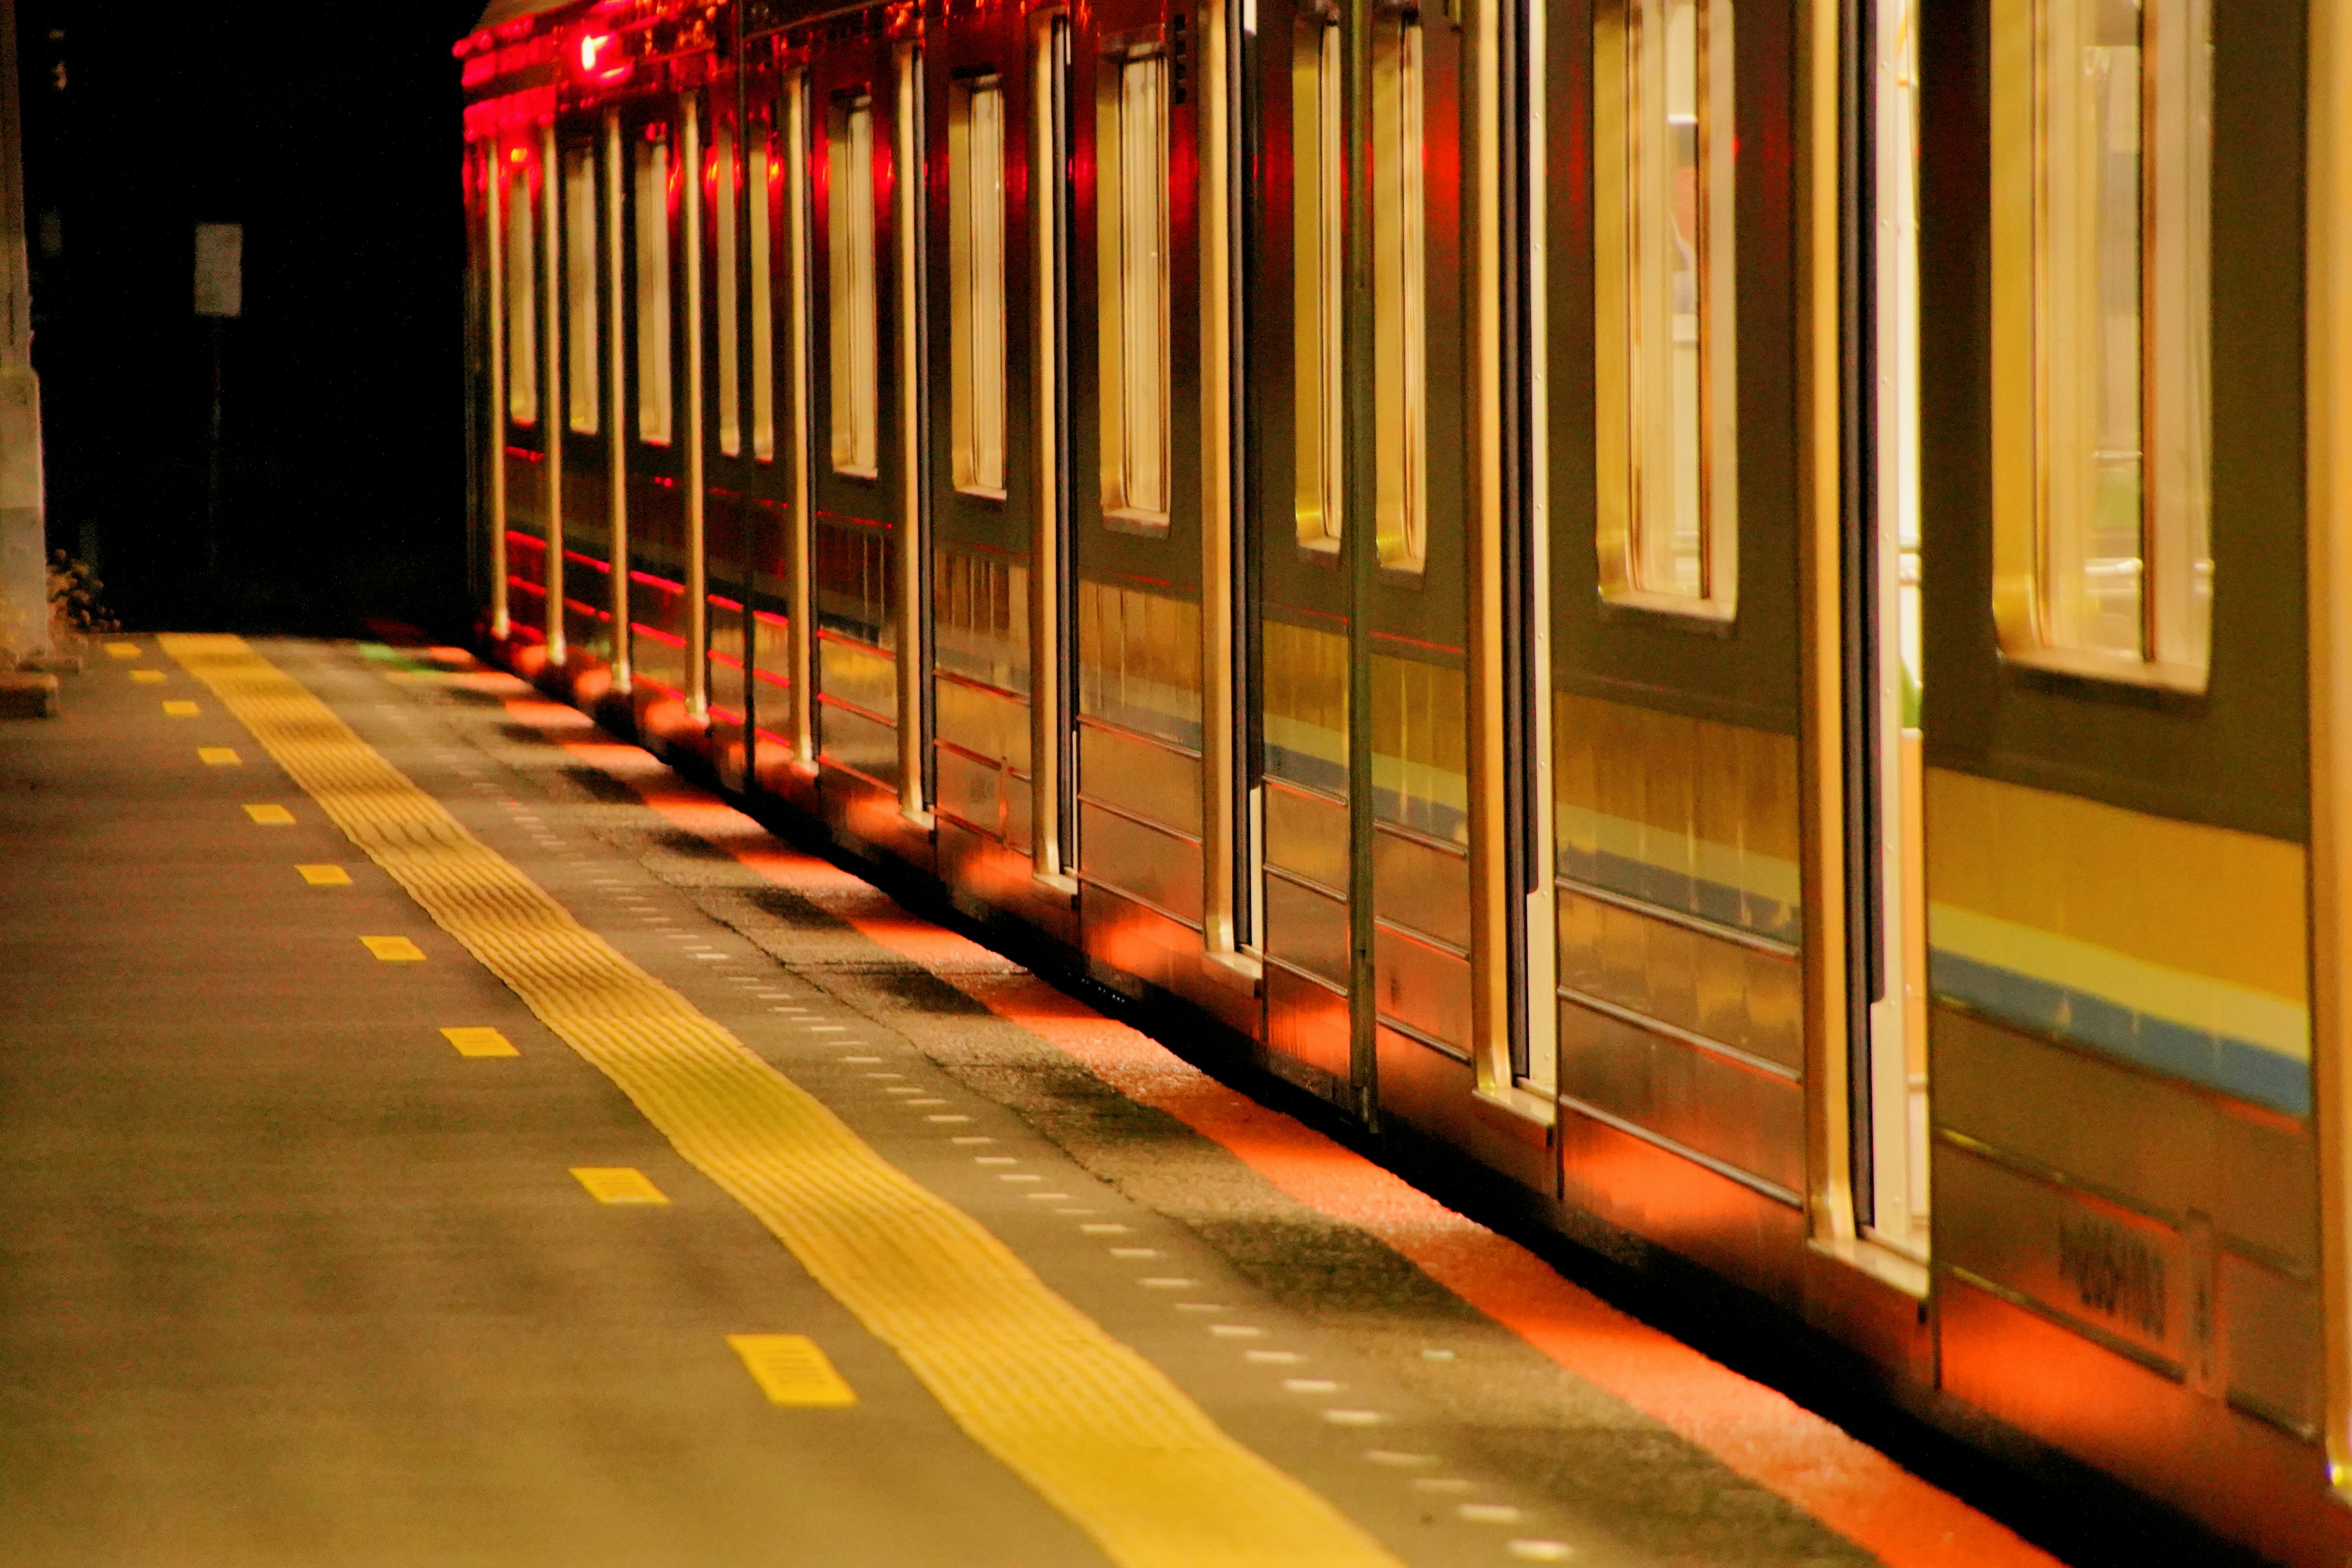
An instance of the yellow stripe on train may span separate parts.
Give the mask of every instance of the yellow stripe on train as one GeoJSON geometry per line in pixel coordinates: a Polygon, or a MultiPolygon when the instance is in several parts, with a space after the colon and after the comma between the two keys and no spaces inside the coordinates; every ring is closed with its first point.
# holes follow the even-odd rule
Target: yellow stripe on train
{"type": "MultiPolygon", "coordinates": [[[[1930,938],[1937,947],[1987,942],[2012,956],[2002,967],[2064,965],[2107,976],[2091,990],[2158,1012],[2148,998],[2188,994],[2154,979],[2167,973],[2221,986],[2213,994],[2271,999],[2301,1016],[2306,1001],[2306,869],[2303,846],[2244,832],[2157,816],[2012,784],[1930,768],[1926,778],[1927,891],[1939,912],[1930,938]],[[1960,911],[1990,923],[1967,937],[1944,911],[1960,911]],[[1993,934],[2000,930],[2034,933],[2021,942],[1993,934]],[[2120,968],[2092,954],[2105,953],[2136,967],[2120,968]]],[[[2265,1033],[2240,1037],[2283,1040],[2285,1013],[2278,1013],[2265,1033]]],[[[2231,1013],[2252,1020],[2270,1015],[2250,1002],[2231,1013]]]]}

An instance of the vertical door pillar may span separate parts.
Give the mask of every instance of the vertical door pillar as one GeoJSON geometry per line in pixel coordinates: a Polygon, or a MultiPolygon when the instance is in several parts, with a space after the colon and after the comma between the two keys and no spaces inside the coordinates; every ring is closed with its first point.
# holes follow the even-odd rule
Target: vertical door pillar
{"type": "Polygon", "coordinates": [[[1062,548],[1062,284],[1064,159],[1060,31],[1066,13],[1055,9],[1034,14],[1030,28],[1032,113],[1028,198],[1031,203],[1035,360],[1033,376],[1037,468],[1030,566],[1032,852],[1034,875],[1059,885],[1066,881],[1061,811],[1066,738],[1063,733],[1062,581],[1066,567],[1062,548]]]}
{"type": "Polygon", "coordinates": [[[2306,293],[2306,429],[2309,633],[2311,990],[2315,1121],[2319,1142],[2323,1290],[2324,1440],[2331,1479],[2340,1497],[2352,1493],[2352,1145],[2345,1119],[2352,1110],[2352,973],[2346,948],[2352,895],[2352,21],[2333,0],[2314,0],[2310,7],[2306,293]]]}
{"type": "Polygon", "coordinates": [[[1796,195],[1798,272],[1797,374],[1800,685],[1799,784],[1809,1218],[1816,1240],[1850,1241],[1855,1234],[1852,1183],[1852,1100],[1850,1096],[1845,801],[1842,618],[1842,420],[1840,247],[1840,0],[1801,0],[1799,24],[1796,195]]]}
{"type": "Polygon", "coordinates": [[[488,298],[487,337],[489,361],[488,439],[491,638],[503,642],[510,632],[506,540],[507,336],[504,268],[504,165],[502,140],[494,132],[484,149],[484,210],[487,237],[488,298]]]}
{"type": "Polygon", "coordinates": [[[699,723],[708,714],[708,595],[705,544],[704,406],[702,320],[702,248],[701,151],[699,105],[696,94],[683,94],[680,103],[682,210],[680,221],[684,274],[687,410],[682,484],[685,491],[687,633],[686,700],[689,718],[699,723]]]}
{"type": "Polygon", "coordinates": [[[607,110],[604,121],[604,245],[606,255],[606,292],[609,301],[606,326],[608,394],[604,426],[606,430],[610,586],[613,690],[625,697],[633,688],[626,459],[629,437],[624,413],[626,367],[625,322],[631,319],[625,289],[622,209],[624,150],[617,110],[607,110]]]}
{"type": "Polygon", "coordinates": [[[1377,582],[1375,464],[1372,458],[1380,437],[1374,398],[1367,395],[1376,360],[1372,189],[1371,27],[1376,0],[1344,0],[1341,8],[1341,149],[1345,159],[1341,399],[1348,438],[1344,446],[1342,552],[1349,591],[1347,736],[1349,851],[1349,875],[1350,1073],[1356,1113],[1369,1128],[1378,1126],[1378,1013],[1375,910],[1372,656],[1368,616],[1377,582]]]}
{"type": "Polygon", "coordinates": [[[1468,792],[1473,1042],[1477,1091],[1490,1099],[1507,1100],[1514,1078],[1511,1056],[1511,940],[1507,795],[1511,772],[1506,710],[1511,695],[1505,635],[1506,561],[1505,437],[1503,210],[1502,0],[1470,0],[1467,37],[1473,104],[1469,174],[1472,232],[1474,496],[1468,563],[1468,792]]]}
{"type": "Polygon", "coordinates": [[[547,656],[551,665],[562,667],[567,657],[564,606],[562,495],[562,439],[567,420],[563,331],[562,181],[552,120],[541,126],[540,153],[543,354],[541,358],[545,563],[544,635],[547,656]]]}
{"type": "Polygon", "coordinates": [[[812,578],[813,433],[810,397],[812,386],[809,197],[806,182],[811,149],[808,82],[805,70],[795,70],[786,83],[785,192],[789,284],[789,345],[793,460],[789,605],[792,710],[791,753],[793,767],[811,774],[816,768],[814,598],[812,578]]]}
{"type": "Polygon", "coordinates": [[[929,829],[925,788],[928,605],[924,586],[928,577],[923,387],[923,292],[920,282],[924,159],[920,46],[908,42],[895,46],[895,176],[892,187],[898,306],[897,375],[901,447],[900,547],[898,553],[899,618],[897,659],[900,812],[909,821],[929,829]]]}
{"type": "Polygon", "coordinates": [[[1233,247],[1234,213],[1232,146],[1234,106],[1229,79],[1230,16],[1225,0],[1202,0],[1199,135],[1200,369],[1202,438],[1202,581],[1203,940],[1210,954],[1236,952],[1237,844],[1236,712],[1241,696],[1236,680],[1234,506],[1233,247]]]}

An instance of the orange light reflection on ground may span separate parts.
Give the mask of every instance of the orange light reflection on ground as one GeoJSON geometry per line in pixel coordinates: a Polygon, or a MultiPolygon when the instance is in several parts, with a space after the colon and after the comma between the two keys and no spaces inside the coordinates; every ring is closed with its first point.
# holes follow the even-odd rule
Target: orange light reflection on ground
{"type": "MultiPolygon", "coordinates": [[[[1913,1475],[1820,1416],[1612,1308],[1508,1239],[1445,1207],[1386,1170],[1213,1079],[1145,1037],[1027,974],[1009,974],[992,952],[892,906],[889,913],[837,911],[867,938],[936,972],[1000,1016],[1039,1035],[1130,1099],[1162,1110],[1225,1148],[1297,1202],[1376,1235],[1440,1283],[1566,1369],[1602,1387],[1897,1568],[2056,1568],[2056,1561],[1990,1518],[1913,1475]]],[[[682,781],[642,749],[616,742],[564,742],[567,752],[630,784],[655,810],[782,887],[812,894],[866,888],[861,879],[781,842],[744,814],[682,781]]],[[[576,731],[585,717],[551,702],[526,700],[505,705],[517,720],[552,731],[576,731]]]]}

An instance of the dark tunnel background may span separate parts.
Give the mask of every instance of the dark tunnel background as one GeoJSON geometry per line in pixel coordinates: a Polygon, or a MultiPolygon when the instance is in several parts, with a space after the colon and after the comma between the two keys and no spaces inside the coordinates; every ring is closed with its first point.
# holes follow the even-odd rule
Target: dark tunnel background
{"type": "Polygon", "coordinates": [[[258,3],[155,9],[17,0],[36,366],[42,377],[49,540],[96,570],[109,606],[129,626],[349,634],[383,616],[452,634],[465,616],[460,95],[450,47],[478,16],[479,1],[396,8],[258,3]],[[243,315],[220,323],[194,315],[194,228],[201,221],[244,226],[243,315]],[[210,427],[216,332],[222,393],[216,504],[210,427]]]}

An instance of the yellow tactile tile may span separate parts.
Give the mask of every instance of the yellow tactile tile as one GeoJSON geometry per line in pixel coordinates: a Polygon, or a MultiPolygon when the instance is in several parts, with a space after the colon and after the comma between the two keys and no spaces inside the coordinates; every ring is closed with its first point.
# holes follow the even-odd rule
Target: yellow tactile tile
{"type": "Polygon", "coordinates": [[[518,1048],[497,1028],[485,1026],[445,1026],[440,1031],[460,1055],[470,1058],[507,1058],[520,1055],[518,1048]]]}
{"type": "Polygon", "coordinates": [[[337,825],[560,1037],[614,1081],[688,1161],[745,1206],[874,1334],[897,1352],[974,1442],[1021,1476],[1124,1568],[1372,1568],[1396,1560],[1323,1499],[1231,1437],[1160,1371],[1052,1290],[995,1236],[884,1160],[824,1105],[584,926],[352,731],[325,704],[233,637],[166,636],[164,650],[200,679],[337,825]]]}
{"type": "Polygon", "coordinates": [[[264,826],[291,826],[296,820],[289,808],[281,805],[268,804],[247,804],[242,807],[252,822],[264,826]]]}
{"type": "Polygon", "coordinates": [[[162,702],[162,710],[167,717],[183,718],[197,716],[200,711],[199,704],[193,700],[169,700],[162,702]]]}
{"type": "Polygon", "coordinates": [[[294,868],[307,884],[316,887],[341,887],[352,885],[351,876],[342,866],[331,864],[299,864],[294,868]]]}
{"type": "Polygon", "coordinates": [[[385,962],[421,962],[426,954],[410,939],[404,936],[362,936],[359,940],[375,958],[385,962]]]}
{"type": "Polygon", "coordinates": [[[128,672],[130,679],[136,683],[148,684],[163,684],[168,678],[165,671],[149,668],[133,668],[128,672]]]}
{"type": "Polygon", "coordinates": [[[847,1407],[856,1404],[856,1395],[815,1342],[806,1336],[785,1334],[729,1334],[728,1344],[736,1351],[757,1384],[772,1404],[785,1406],[847,1407]]]}
{"type": "Polygon", "coordinates": [[[667,1205],[670,1200],[638,1169],[627,1167],[572,1167],[570,1172],[599,1203],[608,1205],[667,1205]]]}
{"type": "Polygon", "coordinates": [[[224,747],[199,747],[196,752],[200,762],[209,766],[240,766],[242,759],[235,749],[224,747]]]}
{"type": "Polygon", "coordinates": [[[119,641],[107,643],[104,647],[110,657],[120,659],[133,659],[142,656],[143,650],[136,642],[119,641]]]}

